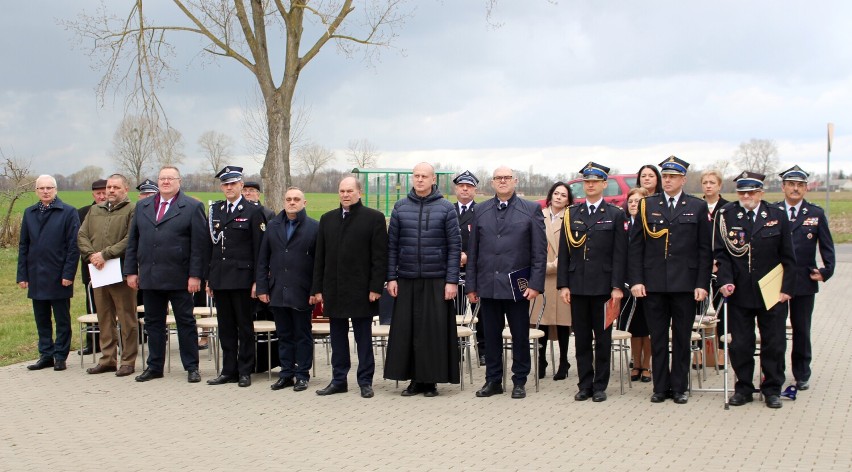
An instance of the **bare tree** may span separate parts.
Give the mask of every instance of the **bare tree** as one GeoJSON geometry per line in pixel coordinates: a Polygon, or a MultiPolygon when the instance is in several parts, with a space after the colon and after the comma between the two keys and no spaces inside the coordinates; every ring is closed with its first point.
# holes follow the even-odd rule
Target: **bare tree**
{"type": "Polygon", "coordinates": [[[773,174],[777,168],[779,163],[778,150],[774,141],[763,139],[756,139],[752,138],[750,141],[741,143],[733,156],[733,158],[740,170],[755,172],[769,176],[773,174]]]}
{"type": "Polygon", "coordinates": [[[185,155],[183,150],[184,146],[184,142],[182,134],[176,128],[169,127],[156,132],[155,151],[157,162],[160,167],[165,166],[176,166],[180,164],[184,161],[185,155]]]}
{"type": "Polygon", "coordinates": [[[113,158],[121,170],[125,171],[132,180],[137,183],[143,181],[146,173],[150,170],[155,155],[157,139],[155,129],[146,118],[139,116],[126,116],[120,124],[113,137],[113,148],[111,152],[113,158]]]}
{"type": "Polygon", "coordinates": [[[81,37],[80,44],[94,43],[91,54],[97,65],[104,73],[97,90],[102,101],[110,89],[129,92],[127,106],[142,108],[147,115],[158,114],[161,108],[156,92],[173,72],[167,61],[175,46],[169,42],[172,32],[192,33],[209,42],[202,50],[213,57],[227,57],[244,66],[257,82],[265,106],[268,141],[262,172],[268,200],[282,202],[285,190],[291,183],[290,160],[293,98],[301,72],[330,40],[345,54],[351,57],[357,47],[362,49],[368,62],[380,49],[371,46],[388,46],[407,15],[402,10],[405,0],[376,0],[363,2],[363,8],[355,8],[353,0],[342,0],[315,2],[310,0],[273,1],[251,0],[248,6],[244,0],[172,0],[185,21],[178,24],[160,24],[149,22],[143,13],[143,0],[136,0],[123,18],[110,13],[105,3],[94,15],[81,14],[78,19],[62,23],[81,37]],[[283,60],[283,74],[275,78],[272,66],[273,59],[283,60]],[[307,31],[317,31],[315,38],[304,37],[307,31]],[[320,28],[305,28],[305,22],[316,25],[320,28]],[[281,34],[284,43],[275,42],[281,34]]]}
{"type": "Polygon", "coordinates": [[[348,146],[349,162],[355,167],[362,168],[375,167],[378,161],[379,153],[375,144],[366,139],[354,139],[349,141],[348,146]]]}
{"type": "MultiPolygon", "coordinates": [[[[269,146],[269,128],[267,120],[266,105],[262,95],[256,86],[252,95],[243,104],[242,126],[244,138],[247,143],[248,151],[254,156],[265,156],[255,160],[262,165],[269,146]]],[[[305,131],[310,121],[311,108],[303,104],[293,106],[291,110],[290,127],[290,153],[294,154],[302,146],[306,144],[306,135],[305,131]]]]}
{"type": "Polygon", "coordinates": [[[69,178],[72,183],[72,188],[86,190],[91,189],[91,184],[95,181],[104,178],[104,170],[100,166],[89,165],[84,167],[80,170],[70,175],[69,178]]]}
{"type": "Polygon", "coordinates": [[[232,149],[234,145],[234,140],[226,134],[211,130],[205,132],[198,138],[198,144],[200,149],[204,156],[206,162],[210,167],[214,175],[226,165],[226,161],[231,157],[232,149]]]}
{"type": "Polygon", "coordinates": [[[335,157],[334,153],[330,150],[318,144],[314,143],[302,147],[297,150],[295,156],[297,168],[305,174],[307,178],[307,189],[312,190],[315,177],[319,171],[326,167],[334,161],[335,157]]]}
{"type": "Polygon", "coordinates": [[[13,224],[13,212],[16,202],[27,193],[33,191],[35,179],[30,174],[30,162],[24,162],[15,156],[7,157],[0,147],[0,158],[3,166],[0,175],[0,199],[7,204],[0,228],[0,247],[8,247],[17,243],[19,224],[13,224]]]}

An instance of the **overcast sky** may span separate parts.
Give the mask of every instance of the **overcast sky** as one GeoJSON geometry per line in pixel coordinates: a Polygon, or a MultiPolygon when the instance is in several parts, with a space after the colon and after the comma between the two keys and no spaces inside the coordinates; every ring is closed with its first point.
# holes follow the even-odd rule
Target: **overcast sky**
{"type": "MultiPolygon", "coordinates": [[[[657,163],[673,153],[700,168],[732,156],[739,143],[756,137],[777,142],[783,169],[797,163],[809,171],[825,172],[827,122],[836,124],[831,168],[852,171],[852,2],[836,0],[817,2],[774,0],[694,2],[674,1],[591,1],[501,0],[493,19],[503,25],[494,29],[486,20],[484,0],[408,0],[412,13],[395,42],[372,66],[328,47],[301,73],[297,99],[311,110],[306,137],[337,152],[336,168],[348,168],[344,152],[350,139],[368,138],[381,152],[381,167],[410,167],[423,160],[488,171],[501,164],[552,175],[573,174],[589,160],[634,173],[642,163],[657,163]]],[[[0,25],[0,146],[6,154],[32,160],[33,172],[70,174],[91,163],[113,172],[110,156],[112,137],[123,114],[123,98],[99,106],[94,91],[100,77],[86,53],[87,44],[81,44],[57,22],[98,6],[93,0],[4,2],[0,25]]],[[[206,130],[216,130],[232,136],[237,143],[232,164],[258,170],[244,137],[243,108],[253,95],[253,77],[233,60],[210,61],[198,55],[199,41],[177,37],[176,80],[167,83],[160,95],[172,125],[184,134],[187,159],[182,169],[193,172],[203,166],[196,139],[206,130]]],[[[171,2],[148,0],[152,16],[177,22],[182,18],[171,2]]],[[[109,1],[110,9],[123,16],[129,2],[109,1]]]]}

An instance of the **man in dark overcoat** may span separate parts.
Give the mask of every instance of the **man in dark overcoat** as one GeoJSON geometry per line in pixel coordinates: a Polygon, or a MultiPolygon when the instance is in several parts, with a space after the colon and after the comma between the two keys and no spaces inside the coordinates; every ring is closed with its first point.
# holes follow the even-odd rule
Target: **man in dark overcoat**
{"type": "Polygon", "coordinates": [[[207,381],[210,386],[238,382],[239,387],[251,386],[251,374],[255,367],[255,343],[253,326],[256,302],[255,293],[256,261],[265,228],[266,219],[260,207],[249,202],[242,196],[242,167],[226,166],[217,174],[225,199],[213,203],[210,208],[208,229],[212,243],[209,272],[207,280],[207,295],[214,298],[217,311],[219,337],[223,356],[221,375],[207,381]]]}
{"type": "Polygon", "coordinates": [[[486,342],[486,384],[476,392],[476,397],[487,397],[503,393],[502,383],[503,367],[501,358],[502,340],[501,334],[507,319],[512,336],[513,376],[512,398],[526,398],[525,384],[531,368],[529,344],[530,302],[544,290],[547,258],[547,243],[543,212],[537,203],[525,200],[515,193],[517,181],[511,168],[503,166],[495,170],[491,181],[496,196],[477,205],[471,230],[468,250],[466,289],[469,303],[481,302],[480,316],[484,318],[486,342]],[[510,281],[510,274],[529,271],[526,287],[517,294],[510,281]]]}
{"type": "Polygon", "coordinates": [[[683,191],[689,163],[675,156],[671,156],[660,164],[662,177],[663,192],[646,197],[641,201],[636,223],[631,230],[628,254],[628,283],[634,296],[638,298],[645,297],[644,308],[651,338],[654,393],[650,400],[654,403],[661,403],[671,397],[676,404],[688,403],[688,382],[692,327],[697,303],[707,298],[712,270],[712,255],[711,244],[712,224],[708,219],[706,202],[683,191]],[[669,352],[671,330],[671,358],[669,352]]]}
{"type": "Polygon", "coordinates": [[[773,205],[782,210],[789,220],[789,227],[797,263],[795,267],[796,277],[796,288],[789,303],[790,324],[792,325],[792,340],[791,363],[792,370],[798,390],[808,390],[810,386],[812,352],[811,345],[811,322],[815,299],[815,295],[819,290],[818,283],[827,281],[833,274],[835,266],[835,258],[834,245],[827,218],[823,209],[804,199],[808,189],[808,174],[797,165],[779,174],[786,199],[773,205]],[[816,262],[817,246],[823,263],[823,268],[818,268],[816,262]]]}
{"type": "Polygon", "coordinates": [[[18,258],[17,281],[20,288],[28,290],[28,296],[32,301],[38,336],[39,359],[27,368],[32,371],[52,366],[55,370],[65,370],[71,339],[70,300],[73,295],[73,284],[79,258],[77,242],[77,233],[80,225],[77,210],[61,201],[57,196],[57,181],[50,175],[41,175],[36,179],[35,186],[39,202],[24,211],[21,227],[18,258]],[[56,335],[54,341],[51,311],[56,324],[56,335]]]}
{"type": "Polygon", "coordinates": [[[307,216],[305,195],[299,188],[289,188],[285,194],[283,211],[269,222],[262,242],[257,265],[257,293],[260,300],[269,305],[273,313],[278,337],[279,357],[281,367],[278,380],[270,387],[273,391],[292,386],[295,392],[307,390],[313,358],[313,344],[311,318],[315,298],[310,295],[310,288],[313,278],[318,222],[307,216]]]}
{"type": "Polygon", "coordinates": [[[171,304],[177,327],[180,355],[189,383],[200,382],[197,329],[193,311],[193,294],[201,290],[201,279],[205,277],[210,253],[210,237],[202,203],[180,191],[181,174],[175,166],[164,166],[158,174],[159,193],[153,197],[138,201],[131,225],[123,270],[130,287],[144,290],[145,322],[148,335],[149,353],[146,369],[135,380],[141,382],[163,377],[167,332],[165,324],[169,302],[171,304]]]}
{"type": "Polygon", "coordinates": [[[326,213],[320,218],[316,249],[315,265],[311,292],[316,302],[324,304],[324,314],[330,318],[330,334],[332,349],[333,378],[328,386],[317,391],[318,396],[347,392],[348,388],[347,377],[351,365],[349,349],[349,321],[351,321],[359,359],[357,378],[362,398],[373,398],[372,381],[375,369],[371,332],[372,317],[379,313],[379,304],[387,271],[387,232],[384,214],[364,206],[361,201],[361,185],[357,178],[350,176],[342,179],[339,185],[340,207],[326,213]]]}
{"type": "MultiPolygon", "coordinates": [[[[476,203],[474,199],[479,180],[471,171],[465,170],[453,179],[454,189],[457,201],[454,206],[457,214],[461,238],[462,250],[460,261],[460,278],[464,281],[467,264],[467,255],[470,230],[472,225],[476,203]]],[[[485,351],[486,347],[484,323],[480,317],[476,324],[476,341],[479,354],[479,362],[481,366],[485,366],[485,351]]],[[[476,305],[470,305],[471,313],[475,311],[476,305]]],[[[460,297],[467,294],[461,293],[460,297]]]]}
{"type": "Polygon", "coordinates": [[[780,394],[785,378],[786,319],[790,294],[795,293],[796,277],[796,263],[788,221],[782,210],[762,200],[764,175],[746,171],[736,177],[737,201],[729,203],[718,212],[714,224],[714,251],[718,268],[717,276],[722,296],[727,297],[728,321],[731,337],[729,357],[736,376],[735,393],[728,399],[731,406],[741,406],[753,400],[756,338],[755,324],[760,332],[760,367],[762,380],[760,386],[767,408],[781,408],[780,394]],[[764,293],[758,282],[780,265],[783,273],[779,292],[764,293]]]}

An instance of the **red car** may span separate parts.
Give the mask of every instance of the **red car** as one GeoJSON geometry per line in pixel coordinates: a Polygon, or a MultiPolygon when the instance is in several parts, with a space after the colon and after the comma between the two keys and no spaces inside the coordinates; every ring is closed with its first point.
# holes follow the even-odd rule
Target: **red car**
{"type": "MultiPolygon", "coordinates": [[[[608,185],[603,193],[605,201],[620,207],[623,207],[630,189],[634,187],[637,179],[637,174],[619,174],[608,176],[608,185]]],[[[569,181],[568,184],[574,203],[581,203],[585,202],[585,195],[582,179],[578,178],[569,181]]],[[[546,205],[546,198],[538,201],[543,209],[546,205]]]]}

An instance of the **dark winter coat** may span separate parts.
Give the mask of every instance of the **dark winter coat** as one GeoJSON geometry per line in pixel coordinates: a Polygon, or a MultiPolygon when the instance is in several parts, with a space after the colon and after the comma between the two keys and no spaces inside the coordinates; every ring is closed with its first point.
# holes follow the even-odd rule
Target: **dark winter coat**
{"type": "Polygon", "coordinates": [[[77,244],[77,235],[80,224],[77,209],[64,203],[58,197],[43,214],[38,210],[38,203],[27,208],[24,213],[21,225],[17,277],[17,282],[28,282],[28,298],[36,300],[47,300],[70,299],[73,295],[73,284],[66,287],[62,286],[61,280],[74,280],[80,255],[77,244]]]}
{"type": "Polygon", "coordinates": [[[431,193],[424,197],[419,197],[412,188],[407,197],[396,202],[392,213],[388,230],[388,280],[424,278],[442,278],[448,283],[458,283],[461,246],[461,240],[456,212],[452,203],[445,199],[434,184],[431,193]]]}
{"type": "Polygon", "coordinates": [[[287,237],[287,215],[284,211],[269,221],[260,249],[257,266],[256,285],[257,295],[270,295],[270,306],[292,308],[298,310],[306,310],[310,308],[309,301],[313,277],[316,242],[319,224],[316,220],[309,218],[304,209],[297,214],[296,220],[297,224],[289,241],[287,237]]]}
{"type": "Polygon", "coordinates": [[[342,215],[342,207],[327,212],[320,218],[316,249],[316,255],[311,295],[322,293],[325,316],[335,318],[371,317],[379,313],[379,301],[369,302],[369,292],[382,294],[387,272],[387,235],[385,217],[381,212],[365,207],[360,201],[350,207],[349,215],[344,219],[342,215]]]}

